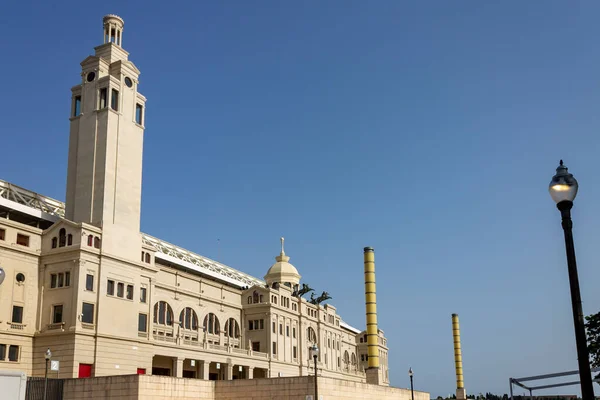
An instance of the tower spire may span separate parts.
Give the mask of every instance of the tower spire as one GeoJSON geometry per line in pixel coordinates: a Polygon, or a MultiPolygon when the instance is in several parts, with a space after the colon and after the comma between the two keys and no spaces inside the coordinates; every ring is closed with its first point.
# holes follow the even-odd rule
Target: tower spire
{"type": "Polygon", "coordinates": [[[283,237],[280,238],[281,244],[281,254],[282,256],[285,255],[284,248],[284,242],[285,238],[283,237]]]}

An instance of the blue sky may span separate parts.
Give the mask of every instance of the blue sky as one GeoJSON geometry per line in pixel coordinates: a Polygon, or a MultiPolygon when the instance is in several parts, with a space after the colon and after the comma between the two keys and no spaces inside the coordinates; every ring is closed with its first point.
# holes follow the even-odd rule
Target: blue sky
{"type": "MultiPolygon", "coordinates": [[[[440,396],[455,391],[450,314],[460,314],[466,387],[469,392],[507,393],[507,378],[577,369],[565,254],[559,215],[546,189],[561,157],[581,184],[573,213],[584,313],[600,311],[598,256],[594,254],[600,240],[600,179],[598,171],[600,83],[599,3],[583,1],[507,2],[309,1],[141,2],[14,2],[4,5],[0,25],[7,34],[0,44],[0,74],[4,79],[0,107],[3,168],[0,178],[59,199],[64,199],[71,86],[79,84],[80,63],[101,41],[101,17],[112,12],[125,18],[124,46],[141,72],[140,91],[148,98],[144,150],[142,230],[262,278],[278,253],[280,236],[286,236],[286,251],[306,282],[318,290],[328,290],[343,319],[359,328],[365,325],[362,247],[374,246],[376,253],[380,326],[389,338],[392,385],[408,387],[407,368],[415,370],[415,387],[440,396]]],[[[575,386],[562,392],[579,392],[575,386]]]]}

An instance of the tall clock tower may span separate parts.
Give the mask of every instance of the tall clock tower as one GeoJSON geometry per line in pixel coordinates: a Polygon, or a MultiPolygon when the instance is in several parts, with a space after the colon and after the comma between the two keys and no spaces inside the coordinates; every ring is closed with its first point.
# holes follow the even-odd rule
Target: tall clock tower
{"type": "Polygon", "coordinates": [[[138,261],[141,244],[140,225],[143,141],[146,98],[138,92],[138,79],[140,72],[128,58],[129,53],[122,48],[124,20],[114,14],[103,17],[103,44],[95,48],[95,54],[82,61],[81,83],[71,88],[72,94],[66,200],[66,219],[76,222],[83,222],[102,228],[102,251],[120,257],[138,261]]]}

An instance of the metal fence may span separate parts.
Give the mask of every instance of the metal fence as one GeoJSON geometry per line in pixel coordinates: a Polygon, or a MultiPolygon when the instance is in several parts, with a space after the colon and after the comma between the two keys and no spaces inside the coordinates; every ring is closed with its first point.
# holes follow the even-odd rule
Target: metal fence
{"type": "Polygon", "coordinates": [[[49,378],[47,383],[46,398],[44,399],[45,382],[45,378],[37,377],[27,377],[26,396],[26,400],[62,400],[63,398],[63,389],[64,379],[53,379],[49,378]]]}

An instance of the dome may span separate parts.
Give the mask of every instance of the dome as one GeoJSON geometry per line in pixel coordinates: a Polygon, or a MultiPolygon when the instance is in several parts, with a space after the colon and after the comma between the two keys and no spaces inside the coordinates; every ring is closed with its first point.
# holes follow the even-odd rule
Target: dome
{"type": "Polygon", "coordinates": [[[299,284],[300,276],[296,268],[291,264],[289,262],[290,257],[285,255],[283,246],[284,238],[281,237],[282,247],[280,255],[276,257],[276,262],[269,269],[264,278],[268,285],[271,286],[275,283],[285,284],[289,282],[288,286],[293,287],[299,284]]]}

